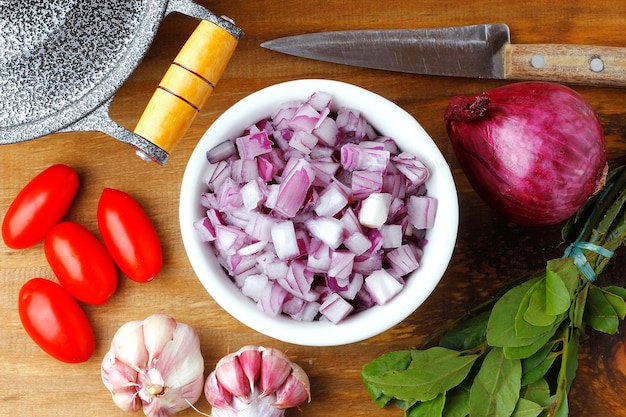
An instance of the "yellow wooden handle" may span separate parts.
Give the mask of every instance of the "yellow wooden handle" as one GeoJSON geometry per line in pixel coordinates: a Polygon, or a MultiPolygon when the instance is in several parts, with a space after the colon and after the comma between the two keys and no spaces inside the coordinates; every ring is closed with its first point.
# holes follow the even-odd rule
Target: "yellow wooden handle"
{"type": "Polygon", "coordinates": [[[238,39],[226,30],[215,24],[206,20],[202,20],[176,57],[161,81],[138,122],[134,132],[158,146],[166,152],[169,153],[187,130],[213,90],[225,69],[238,43],[238,39]]]}

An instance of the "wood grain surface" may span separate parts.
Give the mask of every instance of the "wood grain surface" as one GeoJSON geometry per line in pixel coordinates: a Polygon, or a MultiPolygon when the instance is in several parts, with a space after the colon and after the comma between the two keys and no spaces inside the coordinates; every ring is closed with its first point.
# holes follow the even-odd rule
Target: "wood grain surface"
{"type": "MultiPolygon", "coordinates": [[[[106,135],[92,132],[55,134],[32,141],[0,147],[0,215],[29,179],[51,164],[60,162],[73,166],[80,175],[81,187],[67,218],[80,222],[96,234],[95,209],[103,187],[119,188],[135,196],[153,220],[164,245],[164,269],[152,283],[138,284],[121,275],[117,294],[105,305],[84,307],[94,329],[97,346],[91,361],[71,366],[48,357],[27,337],[18,318],[17,297],[21,284],[36,276],[54,279],[40,244],[26,250],[12,250],[0,244],[0,414],[11,417],[37,415],[53,417],[128,415],[116,408],[100,379],[100,363],[115,331],[126,321],[144,318],[153,313],[165,313],[191,325],[199,332],[208,374],[220,357],[248,343],[280,348],[305,368],[311,379],[313,401],[297,410],[287,410],[287,416],[401,416],[402,412],[394,407],[379,410],[366,393],[358,375],[363,365],[385,352],[419,345],[437,330],[494,293],[506,282],[543,267],[546,260],[560,255],[560,226],[537,229],[521,228],[500,218],[475,193],[460,170],[445,132],[443,112],[451,96],[476,94],[506,82],[421,76],[356,68],[296,58],[261,49],[260,43],[277,37],[324,30],[427,27],[502,22],[510,25],[513,43],[572,43],[626,47],[626,2],[602,0],[535,1],[527,2],[436,0],[339,1],[198,1],[216,14],[230,16],[245,33],[221,81],[164,168],[138,159],[130,148],[106,135]],[[461,217],[458,243],[448,271],[430,298],[410,317],[382,335],[351,345],[325,348],[297,346],[279,342],[250,330],[222,311],[201,286],[186,257],[179,232],[178,209],[180,185],[187,160],[201,135],[226,108],[253,91],[278,82],[315,76],[353,83],[387,97],[411,113],[434,139],[451,166],[459,192],[461,217]]],[[[623,397],[626,392],[626,353],[624,337],[592,335],[582,343],[580,366],[570,397],[572,417],[624,417],[623,397]]],[[[198,22],[183,15],[170,15],[164,21],[144,61],[116,95],[111,108],[112,119],[132,129],[169,64],[198,22]]],[[[626,89],[573,86],[595,107],[604,126],[611,167],[626,163],[626,89]]],[[[625,285],[625,252],[621,252],[601,278],[603,282],[625,285]]],[[[210,405],[202,398],[196,406],[208,414],[210,405]]],[[[196,416],[189,409],[180,416],[196,416]]]]}

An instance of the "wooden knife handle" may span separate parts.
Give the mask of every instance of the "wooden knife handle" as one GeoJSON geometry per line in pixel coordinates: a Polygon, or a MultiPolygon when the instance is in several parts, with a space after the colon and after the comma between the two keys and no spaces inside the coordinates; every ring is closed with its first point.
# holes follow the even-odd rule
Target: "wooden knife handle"
{"type": "Polygon", "coordinates": [[[226,67],[238,43],[238,39],[220,26],[206,20],[202,20],[175,58],[154,93],[136,126],[134,132],[169,153],[186,131],[212,92],[226,67]]]}
{"type": "Polygon", "coordinates": [[[611,86],[622,87],[626,86],[626,48],[553,44],[508,44],[505,51],[505,79],[522,80],[538,80],[587,85],[598,86],[611,86]]]}

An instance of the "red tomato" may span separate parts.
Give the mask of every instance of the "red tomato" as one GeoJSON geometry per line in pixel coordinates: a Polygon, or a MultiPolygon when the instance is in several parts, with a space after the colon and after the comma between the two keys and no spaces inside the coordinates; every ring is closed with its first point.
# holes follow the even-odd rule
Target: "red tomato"
{"type": "Polygon", "coordinates": [[[51,356],[63,362],[72,363],[86,362],[92,355],[95,347],[95,341],[92,328],[86,316],[76,300],[62,287],[55,282],[42,278],[33,278],[25,283],[22,287],[19,294],[19,313],[22,324],[27,333],[39,347],[51,356]]]}
{"type": "Polygon", "coordinates": [[[105,247],[90,231],[80,224],[69,221],[64,221],[54,226],[44,240],[44,252],[49,264],[62,286],[73,296],[79,300],[91,304],[104,304],[114,293],[117,286],[117,271],[113,260],[105,247]]]}
{"type": "Polygon", "coordinates": [[[97,220],[101,236],[105,245],[118,267],[131,279],[138,282],[147,282],[151,280],[160,272],[162,265],[162,250],[158,235],[149,218],[137,201],[128,194],[120,190],[105,188],[99,200],[97,211],[97,220]]]}
{"type": "Polygon", "coordinates": [[[68,210],[75,196],[79,184],[78,175],[72,168],[62,164],[57,164],[49,167],[36,176],[18,193],[6,212],[2,225],[2,233],[3,239],[7,246],[14,249],[23,249],[40,242],[51,228],[62,219],[68,210]]]}

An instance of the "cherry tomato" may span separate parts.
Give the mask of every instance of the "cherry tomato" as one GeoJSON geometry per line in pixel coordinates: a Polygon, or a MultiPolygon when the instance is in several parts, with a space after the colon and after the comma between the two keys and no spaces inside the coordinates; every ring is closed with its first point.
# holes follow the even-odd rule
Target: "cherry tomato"
{"type": "Polygon", "coordinates": [[[160,272],[162,265],[162,251],[159,238],[153,225],[144,210],[134,198],[122,191],[105,187],[102,193],[98,204],[97,213],[98,226],[103,242],[120,270],[131,279],[138,282],[147,282],[151,280],[160,272]]]}
{"type": "Polygon", "coordinates": [[[102,243],[86,228],[77,222],[65,221],[54,226],[44,240],[44,252],[50,266],[62,286],[75,298],[88,304],[104,304],[114,293],[117,286],[117,269],[111,256],[102,243]]]}
{"type": "Polygon", "coordinates": [[[7,246],[14,249],[21,249],[29,247],[43,240],[48,231],[65,216],[74,198],[78,188],[79,182],[77,173],[69,166],[61,164],[57,164],[49,167],[36,176],[18,193],[6,212],[2,225],[2,237],[7,246]]]}
{"type": "Polygon", "coordinates": [[[33,278],[25,283],[22,287],[19,294],[19,315],[23,326],[27,333],[39,347],[52,357],[63,362],[72,363],[86,362],[92,355],[95,347],[95,341],[92,328],[86,316],[76,300],[61,286],[55,282],[42,278],[33,278]]]}

